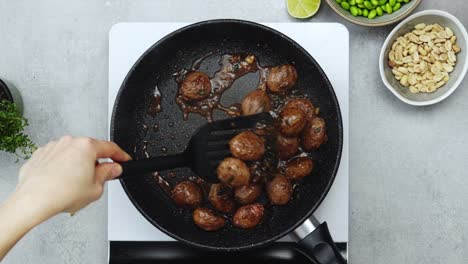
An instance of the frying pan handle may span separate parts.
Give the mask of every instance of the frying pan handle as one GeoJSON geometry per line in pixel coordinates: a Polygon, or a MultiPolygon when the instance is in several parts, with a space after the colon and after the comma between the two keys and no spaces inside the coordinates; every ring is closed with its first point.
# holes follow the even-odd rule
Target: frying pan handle
{"type": "Polygon", "coordinates": [[[188,165],[188,161],[183,154],[179,154],[175,155],[157,157],[146,159],[138,160],[134,160],[126,162],[119,164],[122,166],[123,172],[119,178],[123,178],[127,179],[140,176],[144,174],[153,172],[157,171],[161,171],[174,168],[183,167],[188,165]]]}
{"type": "Polygon", "coordinates": [[[308,220],[302,225],[294,231],[293,238],[298,244],[296,249],[316,263],[319,264],[346,264],[347,262],[340,252],[340,251],[333,240],[330,233],[326,222],[321,224],[313,217],[312,221],[308,220]]]}

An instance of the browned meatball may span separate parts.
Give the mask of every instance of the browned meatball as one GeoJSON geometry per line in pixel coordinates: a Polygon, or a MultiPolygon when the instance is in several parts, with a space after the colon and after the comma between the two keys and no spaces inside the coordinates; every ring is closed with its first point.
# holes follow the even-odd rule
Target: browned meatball
{"type": "Polygon", "coordinates": [[[254,133],[250,131],[246,131],[237,135],[229,141],[229,145],[231,153],[234,157],[247,161],[252,161],[261,159],[265,151],[264,140],[260,137],[254,133]]]}
{"type": "Polygon", "coordinates": [[[234,194],[236,201],[240,203],[241,204],[249,204],[254,202],[260,196],[262,189],[260,185],[258,184],[250,184],[248,185],[242,186],[236,188],[234,194]]]}
{"type": "Polygon", "coordinates": [[[301,133],[301,132],[306,124],[306,119],[305,115],[303,111],[297,108],[285,108],[280,112],[279,116],[280,120],[280,131],[283,135],[290,136],[295,136],[301,133]]]}
{"type": "Polygon", "coordinates": [[[308,151],[319,148],[322,144],[326,142],[327,138],[326,131],[326,125],[324,119],[315,116],[312,120],[308,121],[306,126],[302,134],[302,145],[304,149],[308,151]]]}
{"type": "Polygon", "coordinates": [[[300,143],[298,138],[296,137],[286,137],[278,134],[277,139],[277,148],[278,154],[280,159],[285,160],[286,160],[292,157],[298,152],[300,143]]]}
{"type": "Polygon", "coordinates": [[[211,210],[207,208],[198,208],[194,210],[193,215],[193,219],[195,224],[200,228],[206,231],[215,231],[221,229],[225,224],[225,219],[217,215],[211,210]]]}
{"type": "Polygon", "coordinates": [[[210,95],[211,89],[211,83],[209,78],[204,72],[195,71],[188,74],[182,82],[180,86],[180,90],[179,91],[182,97],[186,101],[195,101],[204,99],[210,95]]]}
{"type": "Polygon", "coordinates": [[[240,228],[245,229],[249,229],[254,227],[258,225],[262,220],[264,213],[264,208],[262,204],[256,203],[257,204],[252,204],[243,206],[238,209],[235,214],[233,218],[233,222],[234,226],[240,228]]]}
{"type": "Polygon", "coordinates": [[[270,90],[275,93],[283,92],[287,91],[294,86],[296,82],[298,77],[296,69],[293,65],[289,64],[271,68],[267,77],[267,85],[270,90]]]}
{"type": "Polygon", "coordinates": [[[286,177],[291,180],[299,180],[305,177],[306,176],[310,175],[313,169],[313,164],[314,166],[312,159],[308,157],[299,157],[295,159],[290,161],[286,164],[286,168],[285,173],[286,177]]]}
{"type": "Polygon", "coordinates": [[[198,206],[202,203],[203,197],[202,191],[200,187],[195,183],[191,181],[182,181],[176,185],[173,189],[171,194],[172,198],[177,205],[181,207],[194,208],[198,206]]]}
{"type": "Polygon", "coordinates": [[[259,90],[255,90],[247,94],[244,98],[241,104],[241,107],[242,115],[251,115],[270,111],[271,109],[271,100],[267,93],[264,91],[259,90]]]}
{"type": "Polygon", "coordinates": [[[288,203],[291,198],[293,189],[291,184],[287,178],[285,176],[281,175],[277,175],[269,182],[266,184],[267,195],[271,203],[275,205],[283,205],[287,203],[288,203]]]}
{"type": "Polygon", "coordinates": [[[213,206],[219,211],[229,213],[233,211],[235,207],[235,203],[233,197],[233,191],[229,187],[225,186],[222,184],[213,184],[210,189],[208,197],[208,199],[213,206]]]}
{"type": "Polygon", "coordinates": [[[285,108],[296,108],[300,109],[305,113],[307,120],[308,120],[312,119],[315,115],[315,108],[309,99],[303,98],[295,98],[297,99],[292,99],[287,102],[284,107],[285,108]]]}
{"type": "Polygon", "coordinates": [[[241,160],[236,158],[228,157],[223,160],[218,166],[217,171],[218,179],[223,183],[231,187],[236,187],[249,184],[250,178],[250,173],[249,169],[245,163],[241,160]]]}

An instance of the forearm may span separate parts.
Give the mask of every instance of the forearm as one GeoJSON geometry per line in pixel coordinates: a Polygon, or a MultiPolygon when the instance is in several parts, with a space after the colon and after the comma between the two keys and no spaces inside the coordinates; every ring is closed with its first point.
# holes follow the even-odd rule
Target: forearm
{"type": "Polygon", "coordinates": [[[40,205],[30,196],[15,192],[0,206],[0,262],[8,252],[17,242],[20,239],[29,231],[37,225],[49,218],[52,214],[41,210],[40,205]]]}
{"type": "Polygon", "coordinates": [[[75,138],[67,136],[57,141],[53,141],[35,151],[31,158],[24,164],[19,173],[17,190],[0,206],[0,262],[12,247],[30,230],[44,221],[61,212],[74,213],[101,197],[105,182],[115,178],[122,173],[122,167],[116,163],[104,163],[96,164],[96,160],[108,158],[118,162],[124,162],[132,159],[129,155],[113,142],[103,141],[87,138],[75,138]]]}

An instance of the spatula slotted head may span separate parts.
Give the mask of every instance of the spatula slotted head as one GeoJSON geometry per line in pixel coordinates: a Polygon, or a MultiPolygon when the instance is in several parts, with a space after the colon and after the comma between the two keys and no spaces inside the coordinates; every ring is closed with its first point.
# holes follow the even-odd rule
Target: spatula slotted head
{"type": "Polygon", "coordinates": [[[268,125],[273,122],[272,116],[268,113],[262,113],[248,116],[244,116],[207,123],[198,129],[189,142],[186,152],[187,156],[191,158],[192,164],[192,170],[200,177],[208,181],[216,181],[216,169],[220,161],[229,156],[230,156],[229,143],[230,139],[231,139],[241,132],[250,129],[254,129],[260,126],[268,125]]]}

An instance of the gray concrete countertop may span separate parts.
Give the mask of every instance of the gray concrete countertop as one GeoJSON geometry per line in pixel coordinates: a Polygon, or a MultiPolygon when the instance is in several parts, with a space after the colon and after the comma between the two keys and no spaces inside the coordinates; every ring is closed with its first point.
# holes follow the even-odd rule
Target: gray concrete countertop
{"type": "MultiPolygon", "coordinates": [[[[377,64],[380,47],[393,26],[374,29],[356,26],[346,22],[336,15],[323,3],[320,12],[310,21],[317,22],[341,22],[349,28],[351,44],[350,181],[350,258],[352,263],[448,263],[468,263],[468,212],[467,199],[468,117],[468,80],[450,98],[434,106],[417,108],[403,104],[386,89],[380,79],[377,64]]],[[[65,134],[82,135],[105,138],[107,133],[107,105],[108,31],[114,23],[124,21],[152,22],[159,21],[193,21],[217,18],[236,18],[265,22],[279,22],[294,21],[287,14],[284,0],[191,0],[140,1],[122,0],[86,0],[74,1],[48,0],[38,1],[17,0],[13,1],[0,1],[0,76],[14,83],[23,94],[26,116],[30,121],[29,133],[39,145],[65,134]]],[[[54,218],[35,229],[18,244],[4,262],[10,264],[45,263],[58,264],[87,263],[105,263],[107,255],[106,230],[106,203],[103,199],[73,217],[62,215],[54,218]]],[[[0,157],[0,200],[4,200],[15,187],[19,166],[13,156],[2,153],[0,157]]],[[[453,13],[468,27],[467,7],[464,0],[447,1],[425,0],[418,9],[441,9],[453,13]]]]}

